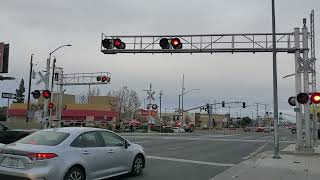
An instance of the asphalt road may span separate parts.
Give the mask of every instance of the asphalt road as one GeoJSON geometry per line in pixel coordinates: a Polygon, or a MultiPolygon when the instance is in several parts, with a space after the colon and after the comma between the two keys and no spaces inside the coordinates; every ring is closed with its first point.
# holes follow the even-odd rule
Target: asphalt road
{"type": "MultiPolygon", "coordinates": [[[[248,133],[220,134],[200,134],[181,136],[144,136],[128,137],[131,141],[143,146],[147,154],[147,164],[142,175],[137,177],[131,177],[128,175],[112,178],[112,180],[184,180],[206,180],[210,179],[229,168],[264,151],[272,151],[273,143],[273,133],[262,133],[250,132],[248,133]]],[[[281,129],[280,134],[280,147],[283,148],[289,144],[293,143],[295,137],[286,129],[281,129]]]]}

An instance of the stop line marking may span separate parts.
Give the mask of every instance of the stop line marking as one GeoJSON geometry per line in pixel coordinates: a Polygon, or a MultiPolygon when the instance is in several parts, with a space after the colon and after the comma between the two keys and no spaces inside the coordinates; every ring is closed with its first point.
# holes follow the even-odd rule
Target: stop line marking
{"type": "Polygon", "coordinates": [[[190,163],[195,164],[208,165],[213,166],[230,167],[234,166],[236,164],[220,163],[210,162],[202,161],[188,160],[184,159],[170,158],[166,157],[152,156],[147,156],[148,159],[152,159],[163,160],[177,162],[190,163]]]}

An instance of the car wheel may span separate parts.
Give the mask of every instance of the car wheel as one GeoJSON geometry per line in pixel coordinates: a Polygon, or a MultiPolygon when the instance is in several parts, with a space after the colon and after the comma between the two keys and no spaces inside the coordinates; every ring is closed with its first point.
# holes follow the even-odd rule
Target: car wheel
{"type": "Polygon", "coordinates": [[[142,172],[144,164],[144,160],[142,156],[141,155],[137,155],[134,160],[133,163],[132,168],[131,175],[135,176],[139,176],[142,172]]]}
{"type": "Polygon", "coordinates": [[[65,175],[64,180],[85,180],[86,178],[83,171],[78,167],[71,167],[73,168],[69,169],[65,175]]]}

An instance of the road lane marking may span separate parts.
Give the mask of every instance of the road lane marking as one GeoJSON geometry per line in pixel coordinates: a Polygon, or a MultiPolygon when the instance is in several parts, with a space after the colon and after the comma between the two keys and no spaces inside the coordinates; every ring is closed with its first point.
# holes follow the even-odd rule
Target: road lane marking
{"type": "Polygon", "coordinates": [[[185,147],[168,147],[168,149],[172,150],[177,149],[181,149],[185,147]]]}
{"type": "MultiPolygon", "coordinates": [[[[135,138],[140,138],[141,139],[145,138],[154,139],[171,140],[196,140],[213,141],[230,142],[245,142],[262,143],[260,142],[270,143],[275,142],[272,140],[268,140],[250,139],[238,139],[228,138],[224,139],[218,138],[190,138],[178,137],[180,138],[172,137],[156,137],[140,136],[138,137],[138,136],[135,138]]],[[[295,141],[290,140],[282,141],[280,140],[281,143],[295,143],[295,141]]]]}
{"type": "Polygon", "coordinates": [[[208,162],[202,161],[188,160],[184,159],[170,158],[166,157],[152,156],[147,156],[148,159],[152,159],[163,160],[177,162],[189,163],[196,164],[207,165],[214,166],[231,167],[235,165],[236,164],[220,163],[208,162]]]}
{"type": "Polygon", "coordinates": [[[247,156],[246,156],[241,159],[245,160],[249,159],[257,154],[269,144],[267,143],[266,143],[260,147],[255,151],[251,153],[247,156]]]}
{"type": "Polygon", "coordinates": [[[139,141],[137,142],[132,142],[136,144],[141,144],[151,142],[153,141],[139,141]]]}

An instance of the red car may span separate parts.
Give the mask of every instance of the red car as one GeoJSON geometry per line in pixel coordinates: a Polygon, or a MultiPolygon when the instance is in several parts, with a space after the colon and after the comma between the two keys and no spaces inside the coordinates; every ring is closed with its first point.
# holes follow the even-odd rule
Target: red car
{"type": "Polygon", "coordinates": [[[263,127],[257,127],[256,130],[256,132],[263,132],[264,131],[263,127]]]}

